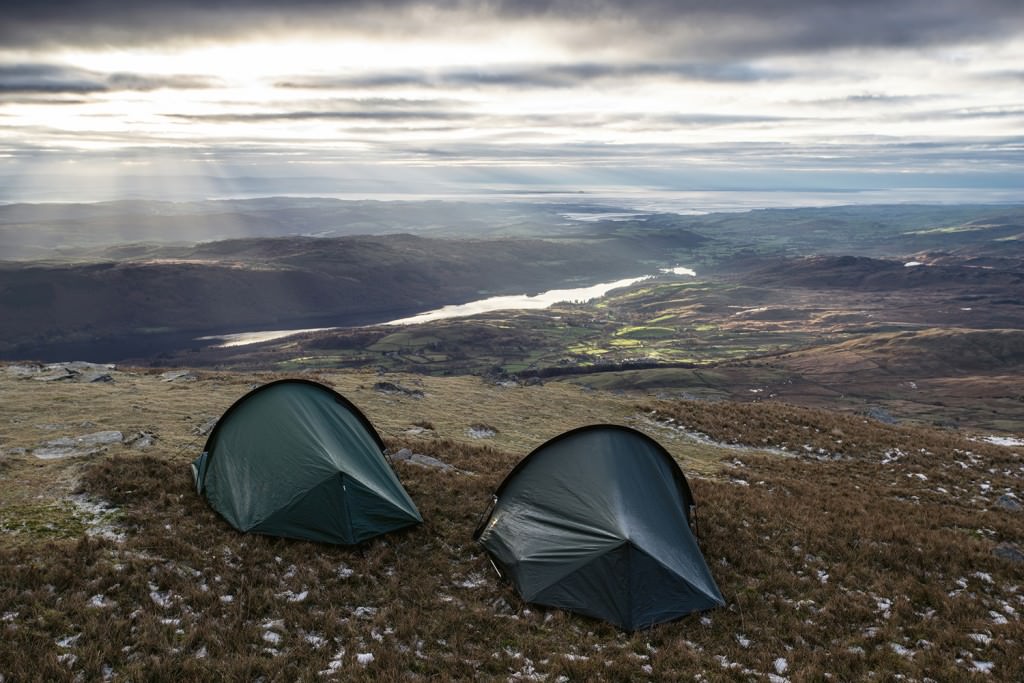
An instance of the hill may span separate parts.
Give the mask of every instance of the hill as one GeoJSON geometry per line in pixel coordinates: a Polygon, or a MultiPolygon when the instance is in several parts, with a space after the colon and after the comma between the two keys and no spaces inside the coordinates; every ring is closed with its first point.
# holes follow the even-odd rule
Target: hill
{"type": "MultiPolygon", "coordinates": [[[[399,476],[425,517],[424,525],[352,549],[238,534],[195,494],[188,470],[213,420],[254,385],[282,376],[268,373],[118,368],[73,364],[56,366],[8,365],[0,371],[0,538],[0,671],[7,680],[199,679],[626,680],[861,680],[873,677],[944,680],[1016,681],[1024,651],[1022,568],[1024,564],[1024,447],[991,444],[978,433],[886,424],[860,416],[772,403],[672,400],[588,390],[567,383],[521,384],[488,382],[479,378],[331,371],[304,374],[337,388],[365,412],[393,450],[403,446],[454,465],[457,472],[395,463],[399,476]],[[631,635],[587,618],[525,604],[495,576],[470,535],[495,486],[525,453],[563,430],[598,421],[632,425],[653,435],[679,460],[695,494],[701,547],[728,607],[631,635]]],[[[913,342],[880,338],[865,345],[913,342]]]]}
{"type": "MultiPolygon", "coordinates": [[[[120,248],[121,259],[89,263],[15,262],[0,264],[0,315],[5,322],[0,342],[0,357],[51,360],[77,356],[102,361],[156,356],[163,352],[192,348],[194,337],[255,329],[296,328],[381,322],[445,305],[497,294],[533,293],[575,282],[582,284],[643,274],[650,259],[662,257],[662,247],[624,240],[432,239],[408,235],[333,238],[288,237],[219,241],[184,247],[151,247],[120,248]]],[[[682,234],[676,244],[685,246],[698,239],[682,234]]]]}

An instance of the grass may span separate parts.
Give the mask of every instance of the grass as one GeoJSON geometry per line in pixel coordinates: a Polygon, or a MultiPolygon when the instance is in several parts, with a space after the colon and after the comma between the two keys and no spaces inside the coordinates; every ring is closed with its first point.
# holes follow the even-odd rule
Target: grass
{"type": "Polygon", "coordinates": [[[6,680],[345,680],[355,678],[382,680],[767,680],[781,669],[789,680],[1016,680],[1024,650],[1022,565],[994,555],[996,546],[1024,539],[1024,513],[1005,509],[996,502],[1009,492],[1024,498],[1022,449],[988,445],[951,430],[887,426],[861,417],[771,403],[644,401],[558,383],[508,389],[474,379],[387,375],[387,379],[424,392],[423,398],[376,393],[373,373],[334,372],[314,375],[352,399],[385,435],[388,445],[438,457],[470,475],[395,464],[400,478],[424,516],[424,525],[352,549],[235,533],[194,491],[187,466],[203,442],[192,430],[259,383],[278,375],[199,372],[197,381],[165,383],[154,373],[115,372],[115,382],[102,385],[43,383],[0,375],[0,501],[3,514],[34,519],[42,525],[3,525],[0,531],[0,672],[6,680]],[[486,557],[469,538],[492,490],[523,455],[561,430],[594,422],[629,423],[650,433],[682,462],[696,497],[701,546],[728,606],[631,635],[583,617],[522,603],[492,572],[486,557]],[[53,435],[139,427],[156,432],[156,445],[142,452],[118,444],[93,457],[43,462],[24,452],[53,435]],[[85,514],[68,504],[74,494],[106,505],[100,515],[85,514]],[[476,422],[497,430],[492,439],[472,439],[465,429],[476,422]],[[45,526],[50,517],[67,522],[57,534],[45,526]]]}

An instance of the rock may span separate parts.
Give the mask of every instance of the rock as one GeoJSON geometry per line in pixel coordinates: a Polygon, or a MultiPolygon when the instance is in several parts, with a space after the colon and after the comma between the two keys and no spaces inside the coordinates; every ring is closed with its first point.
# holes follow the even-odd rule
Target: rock
{"type": "Polygon", "coordinates": [[[996,500],[996,505],[1006,510],[1017,512],[1024,508],[1014,495],[1008,494],[1003,494],[996,500]]]}
{"type": "Polygon", "coordinates": [[[194,428],[191,432],[195,435],[203,436],[208,434],[218,422],[217,416],[209,419],[201,425],[194,428]]]}
{"type": "Polygon", "coordinates": [[[140,450],[152,447],[155,443],[157,437],[153,433],[147,432],[138,432],[133,436],[125,439],[124,443],[134,449],[140,450]]]}
{"type": "Polygon", "coordinates": [[[184,381],[193,381],[199,378],[192,372],[187,370],[179,370],[177,371],[171,371],[165,372],[160,375],[161,379],[165,382],[184,381]]]}
{"type": "Polygon", "coordinates": [[[122,441],[124,435],[119,431],[108,430],[76,437],[63,437],[45,442],[39,447],[32,450],[32,454],[36,457],[44,460],[86,456],[95,454],[103,451],[105,446],[122,441]]]}
{"type": "Polygon", "coordinates": [[[5,370],[7,374],[20,378],[27,378],[39,374],[42,368],[38,365],[8,365],[5,370]]]}
{"type": "Polygon", "coordinates": [[[882,408],[875,406],[871,406],[866,410],[865,415],[874,420],[887,424],[896,424],[897,420],[887,411],[882,408]]]}
{"type": "Polygon", "coordinates": [[[430,468],[439,469],[445,471],[451,471],[456,469],[455,467],[436,458],[421,454],[413,453],[408,461],[412,464],[430,468]]]}
{"type": "Polygon", "coordinates": [[[493,438],[496,434],[498,430],[488,425],[480,423],[476,423],[467,428],[466,432],[471,438],[478,439],[493,438]]]}
{"type": "Polygon", "coordinates": [[[90,372],[82,375],[80,381],[88,383],[98,383],[113,382],[114,378],[111,374],[107,373],[90,372]]]}
{"type": "Polygon", "coordinates": [[[395,453],[389,456],[392,462],[406,461],[410,460],[413,454],[411,450],[407,448],[403,448],[395,453]]]}
{"type": "Polygon", "coordinates": [[[85,435],[76,438],[75,441],[77,445],[104,445],[123,442],[123,432],[110,430],[111,431],[103,431],[85,435]]]}
{"type": "Polygon", "coordinates": [[[62,366],[59,366],[51,369],[48,367],[45,373],[40,373],[32,378],[36,381],[42,381],[46,382],[53,381],[70,380],[75,378],[79,374],[62,366]]]}
{"type": "Polygon", "coordinates": [[[1024,554],[1019,547],[1010,543],[999,543],[993,550],[993,554],[1002,559],[1015,563],[1024,563],[1024,554]]]}
{"type": "MultiPolygon", "coordinates": [[[[415,453],[407,448],[401,448],[396,452],[388,456],[392,462],[405,462],[414,465],[443,471],[462,472],[452,465],[434,457],[423,454],[415,453]]],[[[472,473],[465,472],[467,475],[472,473]]]]}
{"type": "Polygon", "coordinates": [[[385,394],[396,394],[409,396],[415,398],[423,398],[425,394],[422,390],[416,389],[409,389],[393,382],[385,381],[381,381],[373,384],[373,390],[385,394]]]}

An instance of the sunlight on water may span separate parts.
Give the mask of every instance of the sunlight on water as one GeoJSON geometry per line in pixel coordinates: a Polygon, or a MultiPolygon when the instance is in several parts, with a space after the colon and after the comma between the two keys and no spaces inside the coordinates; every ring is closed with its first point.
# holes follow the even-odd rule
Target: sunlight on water
{"type": "MultiPolygon", "coordinates": [[[[409,317],[381,323],[390,326],[420,324],[437,320],[462,317],[503,310],[535,310],[547,308],[557,303],[585,303],[601,297],[614,290],[656,277],[651,274],[578,288],[548,290],[536,295],[517,295],[497,296],[461,304],[446,306],[409,317]]],[[[227,348],[272,341],[303,333],[326,331],[339,328],[333,327],[301,329],[260,331],[200,337],[199,341],[219,342],[215,348],[227,348]]],[[[660,274],[696,276],[695,271],[686,267],[660,268],[660,274]]]]}
{"type": "Polygon", "coordinates": [[[443,319],[461,317],[502,310],[528,310],[543,309],[560,302],[584,303],[603,296],[611,290],[628,286],[647,279],[653,276],[641,276],[608,283],[603,283],[583,288],[551,290],[535,295],[520,295],[498,296],[457,305],[450,305],[410,317],[387,322],[386,325],[399,325],[418,324],[443,319]]]}

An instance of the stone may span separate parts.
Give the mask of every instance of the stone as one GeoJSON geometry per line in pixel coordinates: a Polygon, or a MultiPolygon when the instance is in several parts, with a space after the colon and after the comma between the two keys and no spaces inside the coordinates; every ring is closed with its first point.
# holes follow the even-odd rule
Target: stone
{"type": "Polygon", "coordinates": [[[1008,494],[1003,494],[996,500],[996,505],[1006,510],[1015,512],[1023,509],[1024,508],[1015,496],[1008,494]]]}
{"type": "Polygon", "coordinates": [[[1019,547],[1010,543],[999,543],[993,550],[993,554],[1000,558],[1017,564],[1024,563],[1024,554],[1019,547]]]}

